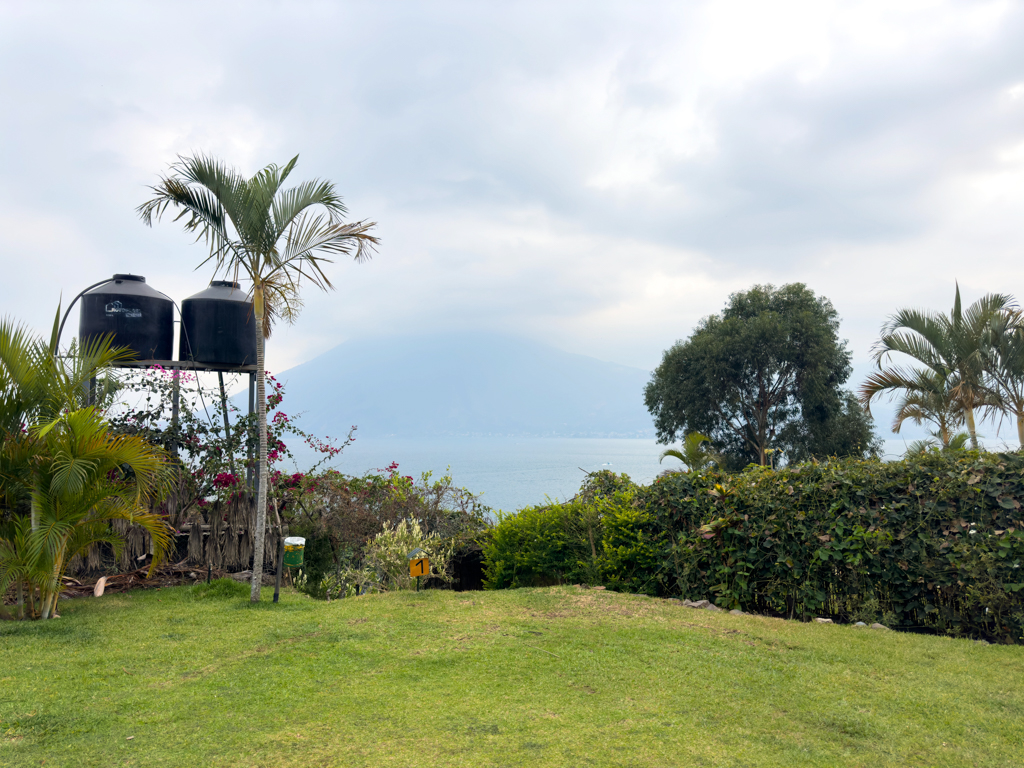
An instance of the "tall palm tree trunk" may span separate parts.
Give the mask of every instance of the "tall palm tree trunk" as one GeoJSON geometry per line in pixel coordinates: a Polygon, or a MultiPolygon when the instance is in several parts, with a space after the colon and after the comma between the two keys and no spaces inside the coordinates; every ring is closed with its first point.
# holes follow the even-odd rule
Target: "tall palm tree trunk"
{"type": "Polygon", "coordinates": [[[978,450],[978,445],[974,415],[974,410],[972,406],[968,405],[965,410],[965,415],[967,424],[968,432],[970,436],[971,444],[974,451],[978,450]]]}
{"type": "Polygon", "coordinates": [[[1016,420],[1019,444],[1021,448],[1024,448],[1024,410],[1018,409],[1016,416],[1016,420]]]}
{"type": "Polygon", "coordinates": [[[254,603],[259,602],[262,580],[265,540],[268,477],[267,456],[267,427],[265,385],[265,340],[263,332],[264,314],[264,298],[262,286],[257,284],[254,289],[254,300],[253,304],[257,339],[256,395],[259,439],[258,466],[258,479],[254,547],[250,601],[254,603]]]}

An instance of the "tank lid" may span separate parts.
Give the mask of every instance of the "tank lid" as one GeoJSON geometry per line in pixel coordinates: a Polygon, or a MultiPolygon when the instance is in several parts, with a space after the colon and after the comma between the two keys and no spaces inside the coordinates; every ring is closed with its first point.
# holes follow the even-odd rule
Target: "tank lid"
{"type": "Polygon", "coordinates": [[[236,302],[250,304],[251,300],[246,292],[237,281],[216,280],[211,282],[206,289],[185,299],[185,302],[203,301],[236,302]]]}
{"type": "Polygon", "coordinates": [[[113,275],[113,280],[118,281],[130,281],[146,283],[145,277],[140,275],[124,274],[118,273],[113,275]]]}

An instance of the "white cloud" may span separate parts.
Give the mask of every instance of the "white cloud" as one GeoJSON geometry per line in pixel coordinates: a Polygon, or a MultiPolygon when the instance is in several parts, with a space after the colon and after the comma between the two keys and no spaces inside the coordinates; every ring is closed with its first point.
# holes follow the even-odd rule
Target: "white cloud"
{"type": "Polygon", "coordinates": [[[270,362],[278,371],[354,336],[437,328],[484,327],[522,333],[601,358],[648,367],[701,317],[722,307],[729,293],[759,282],[803,281],[835,302],[861,368],[882,319],[899,305],[948,308],[954,279],[972,296],[999,289],[1022,294],[1024,134],[1021,127],[1024,13],[1008,2],[735,2],[615,4],[317,3],[186,6],[6,4],[0,8],[0,66],[13,75],[0,83],[0,139],[8,149],[0,176],[0,250],[9,276],[2,310],[47,329],[59,291],[67,296],[114,271],[135,271],[180,300],[201,288],[209,273],[192,273],[203,251],[168,220],[147,231],[133,211],[178,152],[209,151],[248,171],[302,153],[297,177],[321,176],[338,182],[354,217],[377,219],[385,243],[368,266],[337,265],[335,294],[310,294],[298,325],[274,335],[270,362]],[[188,10],[201,8],[207,23],[197,26],[188,10]]]}

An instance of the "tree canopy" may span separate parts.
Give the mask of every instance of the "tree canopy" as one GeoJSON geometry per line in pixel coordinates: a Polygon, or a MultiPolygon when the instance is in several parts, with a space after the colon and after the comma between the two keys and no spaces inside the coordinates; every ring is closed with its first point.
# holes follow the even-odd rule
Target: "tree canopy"
{"type": "Polygon", "coordinates": [[[668,349],[645,390],[645,403],[653,416],[659,442],[667,443],[694,430],[708,436],[729,467],[738,468],[750,463],[768,464],[771,450],[780,450],[790,462],[820,456],[877,454],[880,442],[874,437],[870,417],[859,407],[853,394],[841,388],[851,374],[850,351],[838,335],[839,317],[828,298],[819,297],[801,283],[780,286],[757,285],[745,292],[733,294],[724,310],[701,321],[690,337],[668,349]]]}

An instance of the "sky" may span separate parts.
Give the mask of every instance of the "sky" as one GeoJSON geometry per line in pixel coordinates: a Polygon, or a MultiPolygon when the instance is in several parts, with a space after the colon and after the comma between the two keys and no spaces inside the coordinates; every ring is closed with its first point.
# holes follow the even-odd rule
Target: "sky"
{"type": "Polygon", "coordinates": [[[4,271],[1,313],[47,331],[58,301],[115,272],[135,272],[178,301],[200,290],[211,277],[203,252],[170,216],[148,229],[134,211],[175,157],[203,151],[249,174],[299,154],[294,180],[318,177],[335,182],[354,220],[376,221],[382,247],[369,263],[339,262],[328,268],[335,292],[305,291],[305,310],[294,326],[278,328],[268,345],[268,369],[281,372],[346,341],[425,331],[494,330],[544,341],[562,349],[648,370],[704,316],[722,309],[731,293],[758,283],[804,282],[838,309],[854,360],[853,386],[868,372],[880,325],[899,306],[949,311],[957,280],[966,302],[993,291],[1024,294],[1024,4],[1010,2],[501,2],[22,2],[0,1],[0,255],[4,271]]]}

